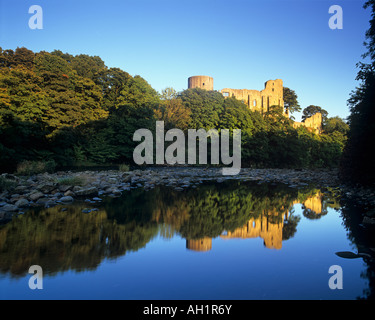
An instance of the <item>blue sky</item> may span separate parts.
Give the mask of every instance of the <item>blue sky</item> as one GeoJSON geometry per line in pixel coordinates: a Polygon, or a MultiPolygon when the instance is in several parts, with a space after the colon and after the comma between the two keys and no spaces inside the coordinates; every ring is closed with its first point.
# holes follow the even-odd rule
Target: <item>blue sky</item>
{"type": "MultiPolygon", "coordinates": [[[[230,88],[263,90],[266,80],[281,78],[286,86],[296,91],[302,108],[312,104],[321,106],[329,112],[329,116],[348,117],[349,111],[346,103],[351,91],[359,84],[355,80],[357,72],[356,65],[365,51],[363,44],[369,24],[370,12],[362,8],[364,0],[202,0],[129,0],[108,0],[104,1],[88,0],[73,1],[69,0],[0,0],[0,46],[4,49],[28,48],[36,52],[59,50],[73,54],[99,55],[109,67],[118,67],[134,75],[141,75],[158,91],[170,86],[179,91],[187,89],[187,77],[194,75],[208,75],[214,77],[214,89],[230,88]],[[327,24],[331,15],[327,12],[331,5],[340,5],[343,10],[343,30],[331,30],[327,24]],[[40,5],[43,10],[43,30],[31,30],[27,24],[32,15],[28,13],[30,5],[40,5]]],[[[297,121],[301,114],[295,114],[297,121]]]]}

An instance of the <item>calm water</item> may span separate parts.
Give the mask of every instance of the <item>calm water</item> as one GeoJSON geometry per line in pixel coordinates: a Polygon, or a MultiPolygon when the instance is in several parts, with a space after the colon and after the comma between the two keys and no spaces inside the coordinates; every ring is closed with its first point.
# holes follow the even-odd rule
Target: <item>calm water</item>
{"type": "Polygon", "coordinates": [[[108,198],[99,203],[90,204],[85,202],[39,210],[29,211],[0,227],[0,299],[354,299],[372,297],[372,288],[373,259],[347,259],[337,256],[335,252],[348,251],[356,253],[366,246],[363,231],[350,228],[351,217],[342,210],[336,200],[320,190],[311,188],[300,190],[288,188],[281,185],[243,183],[237,182],[203,185],[180,192],[164,187],[159,187],[146,192],[140,189],[133,189],[119,198],[108,198]],[[31,290],[28,285],[31,275],[27,272],[31,265],[39,265],[44,269],[43,290],[31,290]],[[331,275],[328,270],[331,265],[340,265],[343,271],[343,290],[331,290],[327,284],[331,275]],[[81,212],[84,208],[99,209],[88,213],[81,212]]]}

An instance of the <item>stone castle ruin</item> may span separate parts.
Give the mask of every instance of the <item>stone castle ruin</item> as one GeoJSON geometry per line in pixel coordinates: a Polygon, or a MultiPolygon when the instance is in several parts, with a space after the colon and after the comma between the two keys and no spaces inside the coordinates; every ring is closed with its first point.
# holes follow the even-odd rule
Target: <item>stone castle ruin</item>
{"type": "MultiPolygon", "coordinates": [[[[225,88],[219,91],[225,97],[234,97],[241,101],[254,111],[258,111],[262,114],[268,111],[271,106],[279,106],[283,108],[284,115],[289,118],[289,109],[284,107],[283,92],[283,82],[280,78],[275,80],[270,80],[265,83],[265,87],[262,91],[245,89],[235,89],[225,88]]],[[[210,91],[214,90],[213,82],[213,78],[208,76],[193,76],[188,78],[188,88],[199,88],[210,91]]],[[[322,129],[322,115],[318,113],[302,122],[294,122],[292,127],[296,128],[300,126],[304,126],[315,133],[320,134],[322,129]]]]}

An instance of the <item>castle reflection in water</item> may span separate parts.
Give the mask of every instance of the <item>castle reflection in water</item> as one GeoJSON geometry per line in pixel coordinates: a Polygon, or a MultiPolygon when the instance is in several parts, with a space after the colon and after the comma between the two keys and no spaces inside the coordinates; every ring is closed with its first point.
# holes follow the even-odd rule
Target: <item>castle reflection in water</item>
{"type": "MultiPolygon", "coordinates": [[[[262,238],[264,242],[264,247],[271,249],[281,249],[282,247],[283,233],[284,221],[288,221],[288,215],[290,211],[290,208],[286,208],[283,213],[281,211],[282,218],[280,222],[275,223],[272,217],[281,215],[279,211],[273,210],[266,212],[264,211],[260,217],[251,219],[243,226],[234,230],[233,232],[228,231],[219,236],[221,237],[219,238],[228,240],[233,239],[243,239],[262,238]]],[[[318,217],[322,214],[323,205],[322,204],[323,196],[319,190],[316,194],[308,198],[302,203],[304,211],[309,213],[318,217]]],[[[186,240],[186,248],[190,250],[199,251],[208,251],[212,249],[212,238],[208,237],[206,237],[199,239],[192,239],[186,240]]],[[[297,199],[292,203],[292,207],[296,204],[300,203],[297,199]]]]}

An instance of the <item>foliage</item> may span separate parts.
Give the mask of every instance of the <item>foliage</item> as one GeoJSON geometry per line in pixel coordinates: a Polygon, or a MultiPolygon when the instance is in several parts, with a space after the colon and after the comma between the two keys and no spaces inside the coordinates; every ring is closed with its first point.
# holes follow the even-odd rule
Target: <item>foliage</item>
{"type": "MultiPolygon", "coordinates": [[[[188,129],[230,129],[241,129],[242,166],[261,167],[331,167],[337,165],[346,142],[347,124],[337,117],[328,118],[325,110],[311,105],[303,111],[305,117],[321,111],[325,119],[322,135],[318,136],[302,127],[295,129],[280,107],[271,106],[265,114],[250,110],[245,104],[233,97],[225,98],[220,92],[204,90],[197,88],[177,92],[171,87],[165,88],[159,95],[142,76],[133,76],[118,68],[108,68],[100,57],[81,54],[76,56],[59,51],[35,53],[25,48],[18,48],[14,51],[0,49],[0,171],[15,171],[17,165],[25,161],[45,162],[52,159],[58,167],[80,165],[133,164],[133,152],[138,142],[133,142],[133,134],[138,129],[148,129],[155,133],[155,120],[164,121],[165,131],[175,128],[181,129],[186,133],[188,129]]],[[[297,96],[293,90],[284,87],[285,103],[291,113],[299,108],[297,96]]]]}
{"type": "Polygon", "coordinates": [[[85,180],[83,177],[77,176],[73,176],[75,177],[69,177],[58,179],[57,183],[61,185],[77,186],[81,186],[85,184],[85,180]]]}
{"type": "Polygon", "coordinates": [[[31,175],[41,173],[49,172],[53,172],[55,169],[56,165],[54,161],[50,160],[45,162],[41,161],[24,161],[18,164],[16,173],[19,175],[31,175]]]}
{"type": "Polygon", "coordinates": [[[301,110],[301,108],[298,101],[298,97],[294,90],[291,89],[287,87],[283,87],[283,96],[284,104],[285,108],[289,110],[289,113],[300,112],[301,110]]]}
{"type": "Polygon", "coordinates": [[[375,174],[372,147],[374,143],[375,133],[375,111],[374,107],[375,97],[375,1],[371,0],[365,2],[364,8],[370,8],[372,12],[370,23],[370,27],[366,33],[367,40],[365,44],[367,51],[363,56],[363,58],[369,57],[370,62],[366,64],[361,62],[357,65],[359,69],[356,79],[360,81],[360,86],[353,91],[348,101],[350,113],[348,119],[348,123],[350,127],[348,134],[348,140],[344,152],[340,168],[341,175],[344,181],[354,183],[359,183],[369,185],[374,183],[375,179],[375,174]]]}
{"type": "Polygon", "coordinates": [[[128,172],[130,170],[130,166],[126,164],[123,164],[119,165],[119,171],[126,172],[128,172]]]}
{"type": "Polygon", "coordinates": [[[208,91],[198,88],[188,89],[181,92],[178,96],[182,101],[187,108],[191,110],[191,120],[189,124],[189,129],[200,129],[202,128],[206,130],[218,128],[220,123],[220,115],[223,108],[224,98],[220,92],[212,91],[208,91]]]}
{"type": "Polygon", "coordinates": [[[10,179],[5,178],[7,177],[0,176],[0,192],[7,191],[12,189],[16,187],[19,184],[15,181],[10,179]]]}

